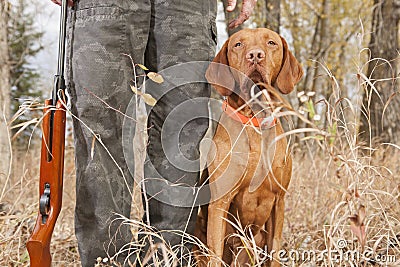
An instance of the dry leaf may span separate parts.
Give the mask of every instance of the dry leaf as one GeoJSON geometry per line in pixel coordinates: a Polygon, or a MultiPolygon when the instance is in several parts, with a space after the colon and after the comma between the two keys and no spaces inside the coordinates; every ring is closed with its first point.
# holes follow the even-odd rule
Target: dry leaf
{"type": "Polygon", "coordinates": [[[159,74],[154,72],[149,72],[147,75],[147,77],[151,79],[153,81],[160,84],[160,83],[164,82],[164,81],[163,77],[159,74]]]}
{"type": "Polygon", "coordinates": [[[137,64],[140,68],[144,70],[148,70],[148,68],[141,64],[137,64]]]}
{"type": "Polygon", "coordinates": [[[151,106],[155,106],[156,102],[157,102],[155,98],[154,98],[149,94],[146,93],[141,95],[146,104],[150,105],[151,106]]]}
{"type": "MultiPolygon", "coordinates": [[[[360,196],[358,192],[358,190],[359,189],[355,188],[354,192],[354,196],[357,198],[360,198],[360,196]]],[[[365,212],[365,208],[366,207],[362,206],[364,209],[364,214],[365,212]]],[[[365,213],[364,216],[365,218],[365,213]]]]}
{"type": "Polygon", "coordinates": [[[142,94],[135,86],[131,85],[131,89],[135,94],[142,95],[142,94]]]}
{"type": "Polygon", "coordinates": [[[361,204],[358,210],[358,214],[353,215],[349,217],[350,221],[350,228],[359,241],[362,247],[366,246],[365,245],[366,239],[366,234],[364,222],[366,215],[365,207],[361,204]]]}
{"type": "Polygon", "coordinates": [[[131,90],[136,94],[142,97],[145,103],[151,106],[155,106],[156,102],[157,102],[156,99],[149,94],[146,93],[144,94],[138,90],[135,86],[131,85],[131,90]]]}

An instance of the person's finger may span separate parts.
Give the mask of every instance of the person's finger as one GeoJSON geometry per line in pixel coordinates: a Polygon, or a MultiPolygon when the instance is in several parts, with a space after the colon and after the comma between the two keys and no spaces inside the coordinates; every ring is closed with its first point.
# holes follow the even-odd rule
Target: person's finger
{"type": "Polygon", "coordinates": [[[251,15],[247,13],[243,13],[243,12],[238,16],[239,17],[230,22],[228,26],[232,29],[237,27],[246,21],[250,16],[251,15]]]}
{"type": "Polygon", "coordinates": [[[228,12],[232,12],[235,8],[237,3],[237,0],[228,0],[228,5],[226,9],[228,12]]]}
{"type": "MultiPolygon", "coordinates": [[[[51,0],[52,2],[57,4],[60,5],[61,5],[61,0],[51,0]]],[[[73,6],[74,4],[74,0],[68,0],[68,4],[69,6],[73,6]]]]}
{"type": "Polygon", "coordinates": [[[257,0],[243,0],[243,3],[241,12],[237,18],[229,23],[229,28],[235,28],[242,24],[243,23],[249,18],[253,11],[255,7],[257,0]]]}

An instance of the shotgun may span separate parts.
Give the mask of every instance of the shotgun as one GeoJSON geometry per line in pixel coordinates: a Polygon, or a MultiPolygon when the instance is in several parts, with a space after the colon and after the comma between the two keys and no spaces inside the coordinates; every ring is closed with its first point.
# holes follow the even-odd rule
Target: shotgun
{"type": "Polygon", "coordinates": [[[47,99],[45,102],[44,114],[42,126],[41,160],[40,167],[39,196],[39,210],[34,230],[26,245],[29,253],[31,267],[50,267],[51,263],[50,246],[51,238],[57,218],[60,212],[62,204],[63,180],[64,158],[65,138],[66,116],[66,110],[62,103],[66,103],[65,90],[64,70],[65,50],[66,29],[67,15],[67,0],[62,0],[61,11],[58,56],[58,66],[57,73],[54,78],[54,84],[51,99],[47,99]]]}

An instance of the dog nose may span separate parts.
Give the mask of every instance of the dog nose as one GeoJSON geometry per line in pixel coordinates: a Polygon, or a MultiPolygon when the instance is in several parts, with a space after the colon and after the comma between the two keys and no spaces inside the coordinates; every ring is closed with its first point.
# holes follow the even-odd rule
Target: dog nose
{"type": "Polygon", "coordinates": [[[265,52],[263,50],[259,49],[252,49],[247,53],[246,58],[247,60],[253,63],[257,63],[261,61],[265,58],[265,52]]]}

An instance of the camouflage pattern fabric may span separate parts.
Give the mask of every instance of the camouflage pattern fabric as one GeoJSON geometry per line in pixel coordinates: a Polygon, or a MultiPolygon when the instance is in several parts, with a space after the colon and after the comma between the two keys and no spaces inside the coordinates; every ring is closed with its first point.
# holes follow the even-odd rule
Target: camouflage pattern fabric
{"type": "MultiPolygon", "coordinates": [[[[132,96],[129,84],[133,77],[130,59],[122,54],[131,54],[134,62],[143,64],[153,71],[159,71],[180,62],[211,60],[215,54],[216,38],[215,26],[216,0],[79,0],[69,14],[67,77],[68,91],[70,95],[72,113],[77,117],[73,119],[76,155],[76,201],[75,224],[82,266],[94,266],[97,257],[107,257],[108,252],[111,256],[124,245],[132,240],[132,235],[128,227],[120,225],[121,221],[115,220],[116,213],[129,217],[132,199],[129,191],[133,186],[133,178],[128,170],[122,149],[122,139],[121,134],[124,117],[114,110],[107,108],[99,98],[118,110],[124,112],[132,96]],[[103,141],[106,149],[96,140],[88,127],[103,141]]],[[[209,87],[203,84],[180,87],[161,99],[153,110],[149,119],[149,156],[156,169],[167,179],[174,182],[178,181],[193,185],[198,181],[199,172],[184,172],[169,163],[162,150],[160,133],[163,122],[174,106],[191,97],[202,96],[209,96],[209,87]]],[[[184,230],[188,221],[187,232],[192,233],[194,229],[194,216],[190,208],[176,207],[150,199],[149,208],[151,224],[159,230],[184,230]]],[[[186,157],[191,159],[199,156],[198,145],[208,126],[208,122],[205,118],[192,121],[183,127],[179,145],[186,157]]],[[[179,237],[172,235],[164,235],[167,240],[172,246],[181,242],[179,237]]],[[[199,112],[206,112],[207,106],[202,106],[199,112]]],[[[122,254],[119,261],[123,262],[122,254]]]]}

